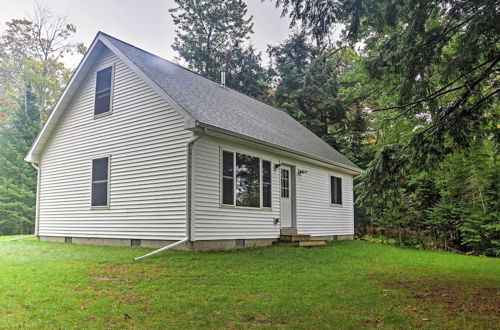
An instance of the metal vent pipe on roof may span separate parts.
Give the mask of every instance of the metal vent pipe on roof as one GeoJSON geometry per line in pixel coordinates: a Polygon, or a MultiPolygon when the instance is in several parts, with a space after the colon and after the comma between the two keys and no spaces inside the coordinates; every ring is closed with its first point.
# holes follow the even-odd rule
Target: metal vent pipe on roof
{"type": "Polygon", "coordinates": [[[221,87],[225,87],[226,85],[226,73],[225,71],[221,71],[221,79],[220,84],[221,82],[221,87]]]}

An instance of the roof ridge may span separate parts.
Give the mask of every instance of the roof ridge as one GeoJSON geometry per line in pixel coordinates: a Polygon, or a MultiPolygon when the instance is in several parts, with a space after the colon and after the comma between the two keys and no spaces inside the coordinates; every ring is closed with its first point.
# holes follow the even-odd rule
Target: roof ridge
{"type": "MultiPolygon", "coordinates": [[[[150,52],[134,45],[103,32],[99,30],[98,34],[101,34],[105,36],[116,40],[136,49],[143,52],[168,62],[182,69],[192,73],[217,85],[220,86],[220,83],[210,78],[204,76],[192,70],[170,60],[163,57],[150,52]]],[[[224,88],[246,96],[266,105],[275,110],[283,112],[290,116],[295,120],[296,119],[283,109],[267,103],[255,97],[242,92],[235,89],[231,87],[226,85],[224,88]]]]}
{"type": "Polygon", "coordinates": [[[111,43],[140,70],[171,98],[187,113],[196,121],[231,131],[271,143],[275,145],[290,148],[314,157],[318,157],[353,168],[358,168],[354,163],[296,119],[288,112],[258,99],[229,87],[223,87],[213,80],[169,60],[102,32],[97,33],[102,36],[106,41],[111,43]],[[290,129],[298,129],[296,138],[289,137],[284,139],[275,133],[278,127],[286,131],[290,129]],[[240,110],[245,107],[255,110],[250,112],[240,110]],[[202,91],[195,87],[200,84],[204,85],[202,91]],[[260,118],[257,126],[251,124],[258,118],[260,118]],[[175,77],[181,80],[174,82],[170,80],[175,77]],[[246,126],[239,122],[249,120],[246,126]],[[170,66],[171,72],[163,71],[170,66]],[[271,121],[267,125],[266,120],[271,121]]]}

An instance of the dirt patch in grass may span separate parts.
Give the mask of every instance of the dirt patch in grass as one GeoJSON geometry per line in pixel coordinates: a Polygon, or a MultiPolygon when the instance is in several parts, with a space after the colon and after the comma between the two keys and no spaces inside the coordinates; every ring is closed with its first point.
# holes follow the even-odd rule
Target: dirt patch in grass
{"type": "Polygon", "coordinates": [[[141,295],[136,292],[136,286],[152,282],[163,276],[168,276],[165,268],[153,265],[149,265],[145,266],[141,265],[117,264],[109,264],[96,266],[87,272],[87,277],[93,281],[91,284],[83,287],[77,287],[73,290],[83,292],[90,292],[96,295],[113,297],[119,303],[125,304],[132,303],[139,303],[145,306],[150,303],[151,297],[147,295],[141,295]]]}
{"type": "Polygon", "coordinates": [[[272,319],[271,317],[258,314],[256,315],[248,316],[245,320],[245,322],[271,327],[277,328],[281,328],[284,324],[281,322],[272,319]]]}
{"type": "Polygon", "coordinates": [[[157,266],[149,265],[146,267],[139,267],[126,264],[115,264],[111,265],[107,265],[95,268],[86,275],[90,278],[97,281],[122,281],[127,282],[131,281],[135,282],[140,281],[147,281],[155,277],[168,276],[165,268],[157,266]]]}
{"type": "Polygon", "coordinates": [[[420,312],[425,311],[426,306],[441,305],[443,315],[448,318],[454,318],[463,314],[486,320],[497,319],[500,314],[500,288],[491,286],[485,286],[475,283],[446,280],[434,278],[420,278],[422,279],[402,280],[387,282],[381,284],[386,288],[391,288],[402,289],[405,298],[416,299],[419,306],[403,306],[402,308],[407,312],[421,314],[420,312]]]}

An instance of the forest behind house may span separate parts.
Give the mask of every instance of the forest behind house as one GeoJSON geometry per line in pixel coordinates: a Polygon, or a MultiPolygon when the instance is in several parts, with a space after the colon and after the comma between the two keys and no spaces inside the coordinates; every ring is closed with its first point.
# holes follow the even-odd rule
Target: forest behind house
{"type": "MultiPolygon", "coordinates": [[[[497,1],[411,0],[271,0],[291,21],[289,37],[278,44],[268,46],[269,65],[265,64],[260,53],[252,46],[253,22],[244,0],[175,0],[176,7],[165,13],[165,20],[172,18],[176,27],[176,37],[172,48],[178,52],[177,62],[217,82],[221,71],[227,72],[226,83],[230,87],[282,109],[366,171],[355,183],[355,223],[357,236],[364,239],[414,247],[493,256],[500,256],[500,108],[499,103],[500,5],[497,1]]],[[[74,41],[77,27],[44,5],[37,3],[29,16],[13,18],[5,24],[0,36],[0,235],[28,234],[34,231],[37,171],[23,159],[61,94],[74,68],[67,68],[62,59],[69,54],[84,53],[86,47],[74,41]]]]}

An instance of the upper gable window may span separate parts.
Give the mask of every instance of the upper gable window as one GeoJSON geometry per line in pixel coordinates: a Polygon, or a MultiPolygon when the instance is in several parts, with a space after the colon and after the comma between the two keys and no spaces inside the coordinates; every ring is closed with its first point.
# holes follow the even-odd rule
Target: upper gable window
{"type": "Polygon", "coordinates": [[[94,115],[98,115],[111,112],[111,101],[112,87],[113,67],[111,66],[97,72],[96,77],[95,100],[94,115]]]}

